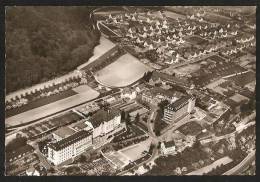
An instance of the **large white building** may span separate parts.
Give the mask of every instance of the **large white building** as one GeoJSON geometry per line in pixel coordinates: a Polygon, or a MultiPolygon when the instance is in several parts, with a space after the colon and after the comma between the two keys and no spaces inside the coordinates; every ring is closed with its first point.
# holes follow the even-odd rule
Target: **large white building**
{"type": "Polygon", "coordinates": [[[70,127],[63,127],[53,133],[53,138],[55,142],[48,144],[48,158],[54,165],[58,165],[83,153],[87,149],[92,146],[94,148],[98,146],[103,145],[103,143],[107,141],[108,136],[112,136],[114,132],[117,132],[125,127],[123,124],[121,126],[121,115],[119,110],[114,109],[108,110],[104,110],[102,109],[98,111],[86,121],[78,123],[70,127]]]}
{"type": "Polygon", "coordinates": [[[176,152],[175,142],[172,140],[173,141],[163,142],[161,144],[161,151],[163,155],[174,154],[172,153],[176,152]]]}
{"type": "Polygon", "coordinates": [[[94,143],[98,143],[103,136],[107,136],[110,134],[111,134],[119,128],[120,128],[121,118],[120,110],[112,109],[107,110],[101,109],[88,119],[88,121],[86,121],[86,124],[92,129],[93,133],[93,141],[94,143]]]}
{"type": "Polygon", "coordinates": [[[192,113],[190,112],[194,109],[195,103],[195,98],[191,96],[188,95],[188,96],[183,97],[179,99],[174,102],[169,104],[164,110],[164,115],[163,119],[168,122],[174,122],[178,121],[178,119],[186,115],[192,113]]]}
{"type": "MultiPolygon", "coordinates": [[[[64,138],[59,137],[58,141],[57,141],[48,145],[48,160],[50,160],[54,165],[58,165],[65,161],[66,161],[75,157],[81,154],[88,148],[93,145],[92,144],[92,132],[90,131],[83,130],[74,133],[64,138]]],[[[57,136],[58,135],[54,136],[57,137],[57,136]]]]}

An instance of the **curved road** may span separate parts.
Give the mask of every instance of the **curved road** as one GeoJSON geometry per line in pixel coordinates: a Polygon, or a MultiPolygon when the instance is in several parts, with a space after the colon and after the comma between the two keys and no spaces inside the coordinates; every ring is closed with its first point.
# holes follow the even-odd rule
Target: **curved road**
{"type": "Polygon", "coordinates": [[[252,152],[247,155],[247,157],[236,166],[231,169],[223,174],[224,175],[237,175],[244,171],[246,168],[247,167],[251,164],[252,164],[253,161],[255,161],[255,150],[252,151],[252,152]]]}

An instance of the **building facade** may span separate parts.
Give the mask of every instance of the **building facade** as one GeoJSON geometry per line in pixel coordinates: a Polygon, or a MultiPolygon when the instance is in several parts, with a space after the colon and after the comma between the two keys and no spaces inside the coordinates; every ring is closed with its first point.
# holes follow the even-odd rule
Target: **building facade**
{"type": "Polygon", "coordinates": [[[171,141],[167,142],[162,142],[161,145],[161,151],[163,155],[174,154],[172,153],[176,152],[176,149],[174,141],[171,141]]]}
{"type": "Polygon", "coordinates": [[[65,161],[66,161],[75,157],[81,154],[88,148],[93,145],[92,144],[92,133],[89,131],[82,130],[82,131],[77,132],[65,138],[60,140],[53,143],[50,143],[48,147],[48,160],[50,160],[54,165],[58,165],[65,161]]]}
{"type": "Polygon", "coordinates": [[[194,108],[195,104],[195,98],[191,96],[186,96],[179,99],[174,102],[170,103],[164,110],[164,115],[163,119],[167,122],[174,122],[178,121],[178,119],[186,115],[186,114],[190,114],[194,108]]]}

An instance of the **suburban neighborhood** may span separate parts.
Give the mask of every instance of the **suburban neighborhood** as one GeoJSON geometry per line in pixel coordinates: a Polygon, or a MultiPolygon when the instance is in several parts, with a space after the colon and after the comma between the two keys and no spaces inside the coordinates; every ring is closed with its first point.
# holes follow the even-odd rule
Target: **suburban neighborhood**
{"type": "MultiPolygon", "coordinates": [[[[66,7],[59,7],[72,19],[64,20],[57,16],[57,26],[68,33],[50,42],[38,41],[38,47],[31,47],[30,51],[25,48],[20,51],[18,67],[22,62],[25,53],[32,54],[35,60],[44,61],[50,68],[55,58],[68,61],[56,63],[55,70],[63,69],[59,74],[46,68],[40,71],[44,79],[40,79],[41,75],[34,74],[28,65],[28,82],[23,85],[8,82],[5,99],[5,176],[127,176],[136,175],[140,176],[199,175],[255,175],[256,133],[255,129],[256,117],[256,7],[214,6],[130,6],[102,7],[91,7],[87,12],[83,7],[67,12],[66,7]],[[74,22],[73,18],[84,15],[89,21],[74,22]],[[66,70],[70,58],[74,65],[66,70]],[[47,49],[44,45],[55,46],[47,49]],[[63,49],[63,45],[68,47],[63,49]]],[[[15,52],[8,49],[17,50],[12,36],[19,37],[26,44],[39,36],[51,39],[53,30],[46,28],[39,30],[19,25],[18,30],[7,35],[7,73],[15,59],[15,52]],[[26,38],[25,30],[34,32],[26,38]]],[[[15,26],[16,19],[11,17],[22,12],[37,13],[34,18],[47,16],[39,10],[23,7],[25,11],[18,11],[20,7],[10,7],[7,11],[7,27],[15,26]]],[[[40,27],[45,25],[32,23],[32,27],[40,27]]],[[[49,13],[56,13],[55,6],[49,13]]],[[[10,74],[11,79],[16,77],[10,74]]]]}

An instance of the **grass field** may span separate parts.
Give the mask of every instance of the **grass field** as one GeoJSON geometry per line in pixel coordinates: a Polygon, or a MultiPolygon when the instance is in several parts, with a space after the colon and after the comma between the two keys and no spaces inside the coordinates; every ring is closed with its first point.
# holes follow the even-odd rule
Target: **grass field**
{"type": "Polygon", "coordinates": [[[146,72],[152,69],[140,62],[139,61],[138,59],[131,55],[127,53],[122,56],[117,60],[111,64],[96,73],[95,77],[97,81],[98,82],[103,85],[110,87],[124,87],[130,85],[138,80],[143,76],[145,72],[146,72]]]}
{"type": "Polygon", "coordinates": [[[39,119],[58,112],[77,105],[88,101],[98,97],[99,93],[91,88],[87,87],[90,88],[83,93],[82,93],[71,96],[55,102],[47,104],[43,106],[35,108],[8,118],[6,118],[5,123],[7,127],[9,126],[13,126],[23,124],[39,119]]]}

